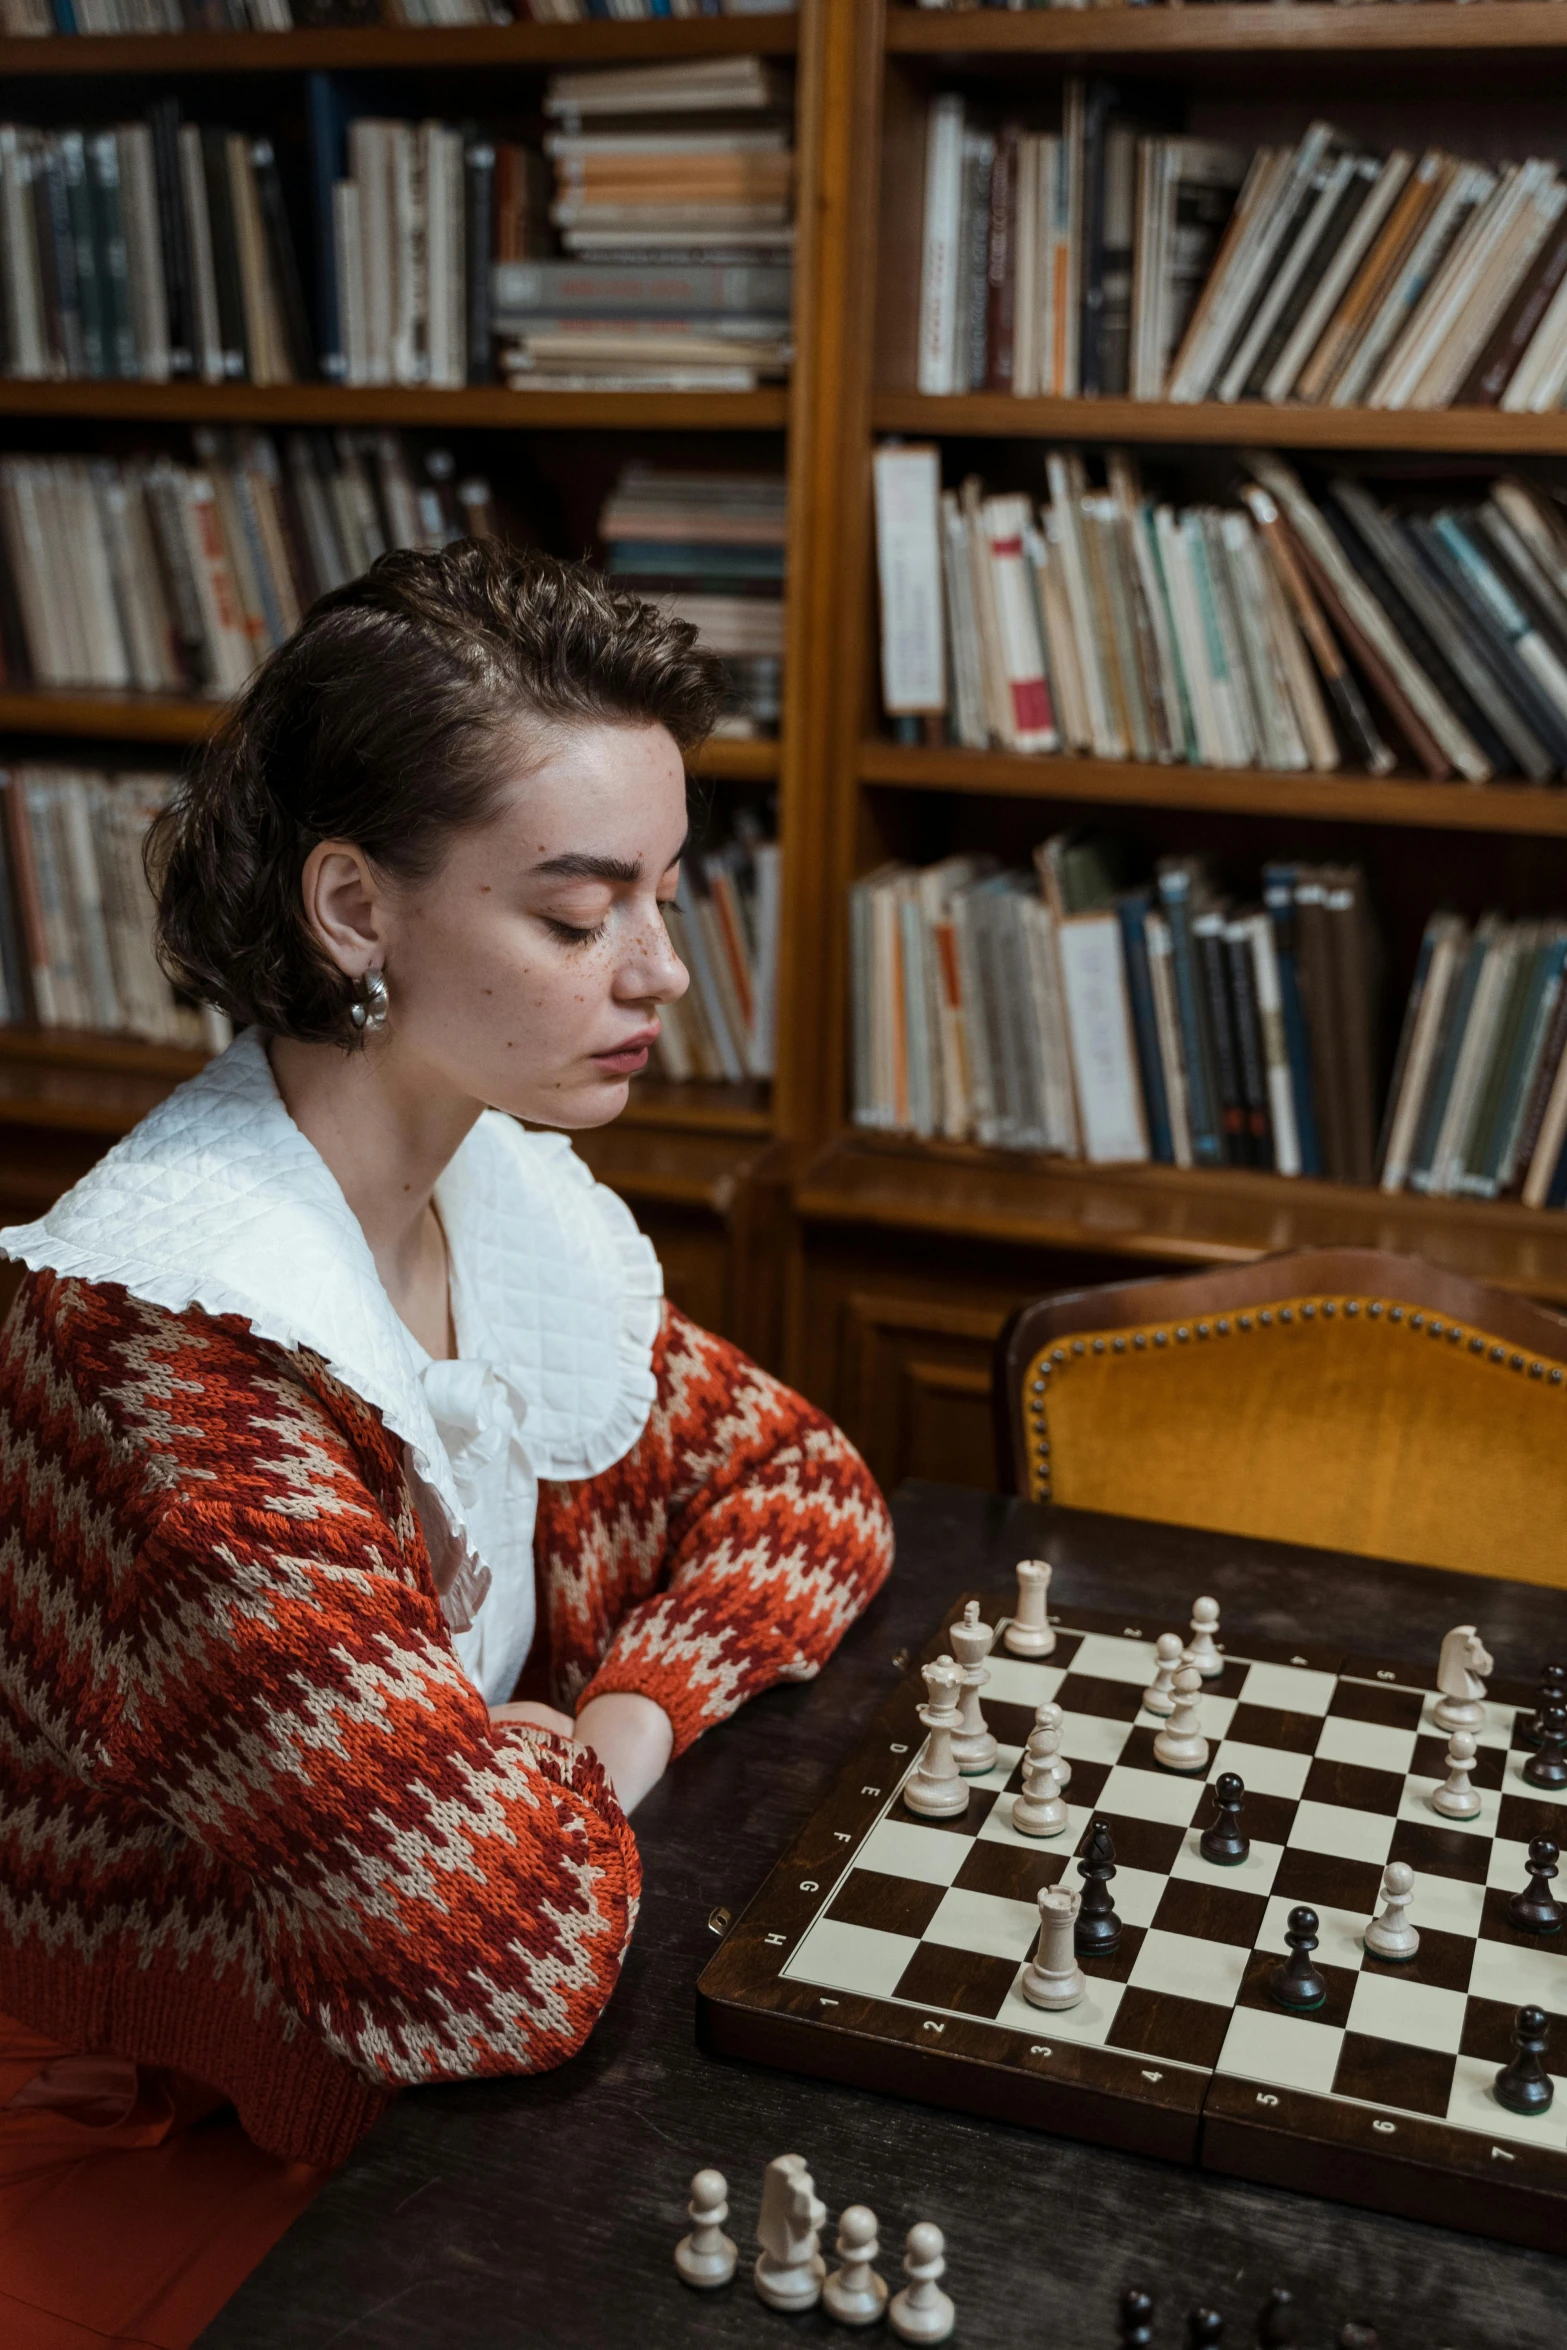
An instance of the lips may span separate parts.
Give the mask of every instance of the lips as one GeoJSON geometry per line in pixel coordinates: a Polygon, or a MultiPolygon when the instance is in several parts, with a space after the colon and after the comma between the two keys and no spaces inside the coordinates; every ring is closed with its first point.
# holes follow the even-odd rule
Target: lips
{"type": "Polygon", "coordinates": [[[649,1049],[659,1034],[659,1026],[655,1024],[649,1028],[638,1032],[619,1046],[591,1056],[600,1068],[619,1074],[635,1073],[646,1065],[649,1049]]]}

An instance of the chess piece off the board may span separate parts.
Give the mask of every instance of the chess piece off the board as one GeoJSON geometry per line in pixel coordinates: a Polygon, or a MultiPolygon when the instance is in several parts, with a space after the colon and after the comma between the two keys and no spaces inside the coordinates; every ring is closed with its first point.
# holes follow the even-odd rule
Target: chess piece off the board
{"type": "Polygon", "coordinates": [[[815,2195],[813,2180],[802,2156],[790,2154],[775,2158],[766,2167],[757,2236],[761,2249],[753,2271],[756,2294],[769,2306],[786,2311],[810,2309],[819,2301],[826,2265],[819,2252],[819,2232],[826,2219],[825,2207],[815,2195]]]}
{"type": "Polygon", "coordinates": [[[982,1776],[994,1767],[997,1759],[997,1741],[985,1722],[981,1705],[981,1691],[990,1678],[985,1662],[995,1645],[995,1628],[981,1621],[978,1601],[968,1601],[961,1620],[951,1625],[948,1636],[953,1654],[961,1670],[961,1716],[959,1729],[953,1734],[952,1749],[961,1775],[982,1776]]]}
{"type": "Polygon", "coordinates": [[[944,1655],[921,1669],[927,1692],[927,1702],[918,1708],[918,1717],[929,1734],[917,1764],[903,1791],[903,1799],[910,1809],[933,1816],[950,1816],[966,1811],[969,1797],[953,1751],[953,1739],[961,1720],[959,1705],[960,1673],[952,1657],[944,1655]]]}
{"type": "Polygon", "coordinates": [[[1432,1808],[1445,1818],[1464,1820],[1478,1817],[1482,1808],[1480,1794],[1470,1783],[1477,1756],[1475,1740],[1468,1732],[1458,1731],[1450,1737],[1446,1753],[1447,1779],[1432,1789],[1429,1799],[1432,1808]]]}
{"type": "Polygon", "coordinates": [[[1166,1719],[1175,1711],[1176,1701],[1173,1691],[1174,1676],[1180,1670],[1185,1657],[1185,1650],[1180,1635],[1173,1633],[1160,1634],[1156,1643],[1156,1668],[1154,1681],[1141,1693],[1143,1710],[1166,1719]]]}
{"type": "Polygon", "coordinates": [[[676,2270],[685,2282],[702,2290],[726,2285],[735,2273],[738,2257],[736,2244],[723,2230],[722,2224],[728,2215],[727,2183],[722,2173],[707,2167],[692,2178],[688,2211],[692,2230],[678,2242],[674,2256],[676,2270]]]}
{"type": "Polygon", "coordinates": [[[879,2252],[878,2225],[875,2213],[863,2204],[851,2205],[841,2212],[835,2246],[841,2266],[829,2273],[822,2288],[822,2303],[832,2318],[851,2327],[875,2323],[881,2318],[888,2300],[888,2286],[873,2266],[879,2252]]]}
{"type": "Polygon", "coordinates": [[[1222,2341],[1223,2321],[1221,2313],[1205,2308],[1200,2308],[1190,2313],[1187,2323],[1187,2338],[1188,2350],[1208,2350],[1222,2341]]]}
{"type": "Polygon", "coordinates": [[[1567,1786],[1567,1703],[1558,1700],[1543,1708],[1538,1715],[1539,1745],[1521,1766],[1521,1777],[1532,1786],[1554,1791],[1567,1786]]]}
{"type": "Polygon", "coordinates": [[[1238,1773],[1222,1772],[1214,1783],[1215,1817],[1201,1835],[1199,1849],[1202,1857],[1213,1865],[1236,1866],[1245,1862],[1250,1852],[1250,1841],[1241,1824],[1241,1810],[1245,1796],[1244,1782],[1238,1773]]]}
{"type": "Polygon", "coordinates": [[[1391,1862],[1384,1868],[1382,1888],[1385,1905],[1381,1913],[1368,1923],[1363,1938],[1366,1949],[1380,1959],[1399,1964],[1410,1962],[1418,1953],[1421,1937],[1406,1915],[1413,1898],[1414,1871],[1407,1863],[1391,1862]]]}
{"type": "Polygon", "coordinates": [[[1218,1678],[1224,1671],[1224,1660],[1216,1641],[1220,1620],[1220,1610],[1216,1599],[1204,1596],[1195,1600],[1191,1621],[1191,1636],[1185,1648],[1186,1661],[1195,1667],[1204,1680],[1218,1678]]]}
{"type": "Polygon", "coordinates": [[[1463,1731],[1477,1737],[1485,1726],[1486,1676],[1494,1670],[1493,1661],[1473,1625],[1460,1625],[1445,1635],[1440,1652],[1436,1681],[1439,1696],[1432,1713],[1437,1726],[1450,1733],[1463,1731]]]}
{"type": "Polygon", "coordinates": [[[1068,1823],[1068,1808],[1061,1795],[1057,1754],[1061,1731],[1038,1727],[1031,1732],[1023,1760],[1023,1790],[1012,1800],[1011,1819],[1015,1831],[1032,1837],[1047,1838],[1063,1832],[1068,1823]]]}
{"type": "Polygon", "coordinates": [[[1554,1703],[1567,1703],[1567,1663],[1553,1662],[1542,1667],[1533,1713],[1519,1714],[1513,1732],[1514,1747],[1532,1751],[1541,1743],[1540,1716],[1554,1703]]]}
{"type": "Polygon", "coordinates": [[[954,2329],[955,2309],[952,2299],[942,2290],[939,2280],[945,2272],[944,2239],[941,2230],[931,2222],[919,2222],[908,2232],[903,2266],[909,2283],[892,2298],[888,2313],[891,2330],[903,2341],[929,2345],[946,2341],[954,2329]]]}
{"type": "Polygon", "coordinates": [[[1151,2296],[1141,2288],[1130,2288],[1123,2294],[1120,2306],[1120,2350],[1151,2350],[1154,2343],[1153,2321],[1155,2306],[1151,2296]]]}
{"type": "Polygon", "coordinates": [[[1062,2011],[1078,2004],[1087,1992],[1086,1979],[1077,1963],[1074,1936],[1082,1898],[1079,1892],[1062,1886],[1042,1888],[1037,1897],[1041,1923],[1035,1952],[1024,1968],[1020,1986],[1027,2001],[1046,2011],[1062,2011]]]}
{"type": "Polygon", "coordinates": [[[1527,2116],[1541,2115],[1550,2109],[1554,2099],[1554,2086],[1544,2062],[1548,2041],[1548,2022],[1544,2010],[1532,2005],[1518,2010],[1514,2027],[1514,2056],[1495,2076],[1494,2091],[1499,2103],[1512,2113],[1527,2116]]]}
{"type": "Polygon", "coordinates": [[[1210,1746],[1201,1729],[1200,1700],[1203,1676],[1196,1666],[1184,1663],[1174,1678],[1175,1711],[1153,1740],[1154,1759],[1165,1769],[1188,1776],[1206,1772],[1209,1762],[1210,1746]]]}
{"type": "Polygon", "coordinates": [[[1048,1620],[1048,1595],[1052,1572],[1049,1562],[1031,1559],[1019,1561],[1016,1570],[1018,1591],[1017,1612],[1004,1628],[1003,1642],[1010,1654],[1033,1659],[1043,1659],[1054,1652],[1057,1635],[1048,1620]]]}
{"type": "Polygon", "coordinates": [[[1258,2313],[1256,2324],[1256,2350],[1293,2350],[1299,2339],[1299,2328],[1292,2295],[1286,2288],[1274,2287],[1258,2313]]]}
{"type": "Polygon", "coordinates": [[[1530,1842],[1527,1859],[1528,1885],[1512,1897],[1507,1910],[1508,1920],[1517,1930],[1532,1934],[1553,1934],[1561,1930],[1567,1911],[1551,1892],[1551,1883],[1558,1873],[1559,1848],[1555,1840],[1547,1836],[1538,1836],[1530,1842]]]}
{"type": "Polygon", "coordinates": [[[1268,1995],[1281,2007],[1292,2012],[1310,2012],[1325,2004],[1329,1985],[1311,1957],[1318,1944],[1319,1917],[1316,1911],[1303,1904],[1289,1910],[1285,1938],[1290,1955],[1272,1970],[1267,1979],[1268,1995]]]}
{"type": "Polygon", "coordinates": [[[1096,1818],[1091,1824],[1087,1845],[1076,1866],[1084,1882],[1081,1903],[1074,1931],[1075,1948],[1081,1956],[1110,1957],[1118,1948],[1123,1927],[1109,1889],[1109,1881],[1117,1873],[1114,1843],[1107,1822],[1096,1818]]]}

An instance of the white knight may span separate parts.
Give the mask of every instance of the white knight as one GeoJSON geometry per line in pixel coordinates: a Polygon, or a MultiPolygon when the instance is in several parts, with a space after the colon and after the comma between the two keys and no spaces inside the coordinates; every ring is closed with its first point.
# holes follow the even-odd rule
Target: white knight
{"type": "Polygon", "coordinates": [[[1432,1714],[1437,1726],[1450,1733],[1464,1731],[1477,1736],[1485,1725],[1485,1678],[1494,1670],[1493,1661],[1473,1625],[1461,1625],[1448,1632],[1442,1643],[1436,1680],[1439,1697],[1432,1714]]]}

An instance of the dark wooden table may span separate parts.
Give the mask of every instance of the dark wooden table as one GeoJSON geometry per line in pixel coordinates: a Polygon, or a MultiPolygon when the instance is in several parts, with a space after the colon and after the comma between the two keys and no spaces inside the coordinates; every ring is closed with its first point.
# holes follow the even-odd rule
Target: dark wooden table
{"type": "Polygon", "coordinates": [[[630,2350],[856,2339],[820,2312],[789,2319],[762,2308],[747,2280],[763,2164],[783,2150],[804,2154],[830,2212],[864,2199],[883,2217],[884,2269],[894,2270],[903,2228],[925,2216],[945,2229],[960,2342],[981,2350],[1114,2350],[1118,2292],[1136,2280],[1158,2296],[1160,2350],[1185,2343],[1184,2313],[1203,2301],[1225,2312],[1227,2350],[1251,2350],[1253,2313],[1275,2282],[1298,2295],[1304,2350],[1330,2345],[1347,2316],[1376,2325],[1384,2350],[1558,2350],[1567,2338],[1567,2260],[699,2054],[693,2039],[693,1984],[713,1947],[712,1913],[742,1907],[893,1683],[896,1653],[922,1643],[963,1588],[1004,1587],[1017,1556],[1052,1557],[1055,1601],[1171,1613],[1211,1590],[1231,1632],[1291,1640],[1328,1630],[1432,1670],[1440,1633],[1466,1619],[1480,1624],[1501,1673],[1528,1675],[1567,1647],[1567,1596],[1545,1590],[1025,1505],[962,1489],[915,1483],[898,1495],[899,1568],[817,1683],[772,1691],[688,1753],[636,1816],[647,1889],[621,1985],[584,2054],[546,2077],[407,2093],[202,2338],[202,2350],[630,2350]],[[742,2268],[733,2286],[707,2297],[682,2287],[670,2263],[691,2173],[708,2163],[727,2174],[742,2268]]]}

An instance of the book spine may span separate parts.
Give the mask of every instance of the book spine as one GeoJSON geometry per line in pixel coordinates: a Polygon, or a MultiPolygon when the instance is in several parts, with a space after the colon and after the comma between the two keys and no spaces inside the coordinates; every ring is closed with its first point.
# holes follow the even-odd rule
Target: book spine
{"type": "Polygon", "coordinates": [[[494,381],[493,334],[491,311],[491,262],[494,240],[496,150],[494,143],[469,130],[464,145],[466,341],[466,380],[471,386],[494,381]]]}
{"type": "Polygon", "coordinates": [[[1246,1114],[1234,1017],[1227,982],[1223,916],[1215,912],[1199,915],[1191,925],[1216,1078],[1223,1160],[1234,1165],[1250,1164],[1246,1114]]]}
{"type": "Polygon", "coordinates": [[[1263,900],[1272,930],[1280,1000],[1280,1015],[1288,1059],[1302,1174],[1312,1178],[1324,1172],[1316,1115],[1312,1072],[1313,1060],[1305,997],[1300,981],[1295,910],[1295,867],[1274,863],[1263,869],[1263,900]]]}
{"type": "Polygon", "coordinates": [[[1150,901],[1146,891],[1124,897],[1117,903],[1128,996],[1151,1157],[1158,1164],[1174,1164],[1174,1155],[1168,1101],[1164,1077],[1146,929],[1150,901]]]}
{"type": "Polygon", "coordinates": [[[1245,1115],[1246,1160],[1250,1165],[1271,1169],[1274,1161],[1267,1082],[1249,923],[1243,920],[1225,925],[1224,945],[1229,997],[1234,1017],[1235,1037],[1245,1115]]]}
{"type": "Polygon", "coordinates": [[[1170,933],[1173,978],[1181,1029],[1193,1158],[1198,1166],[1222,1165],[1224,1157],[1211,1046],[1207,1033],[1192,928],[1189,878],[1183,871],[1160,875],[1160,895],[1170,933]]]}

